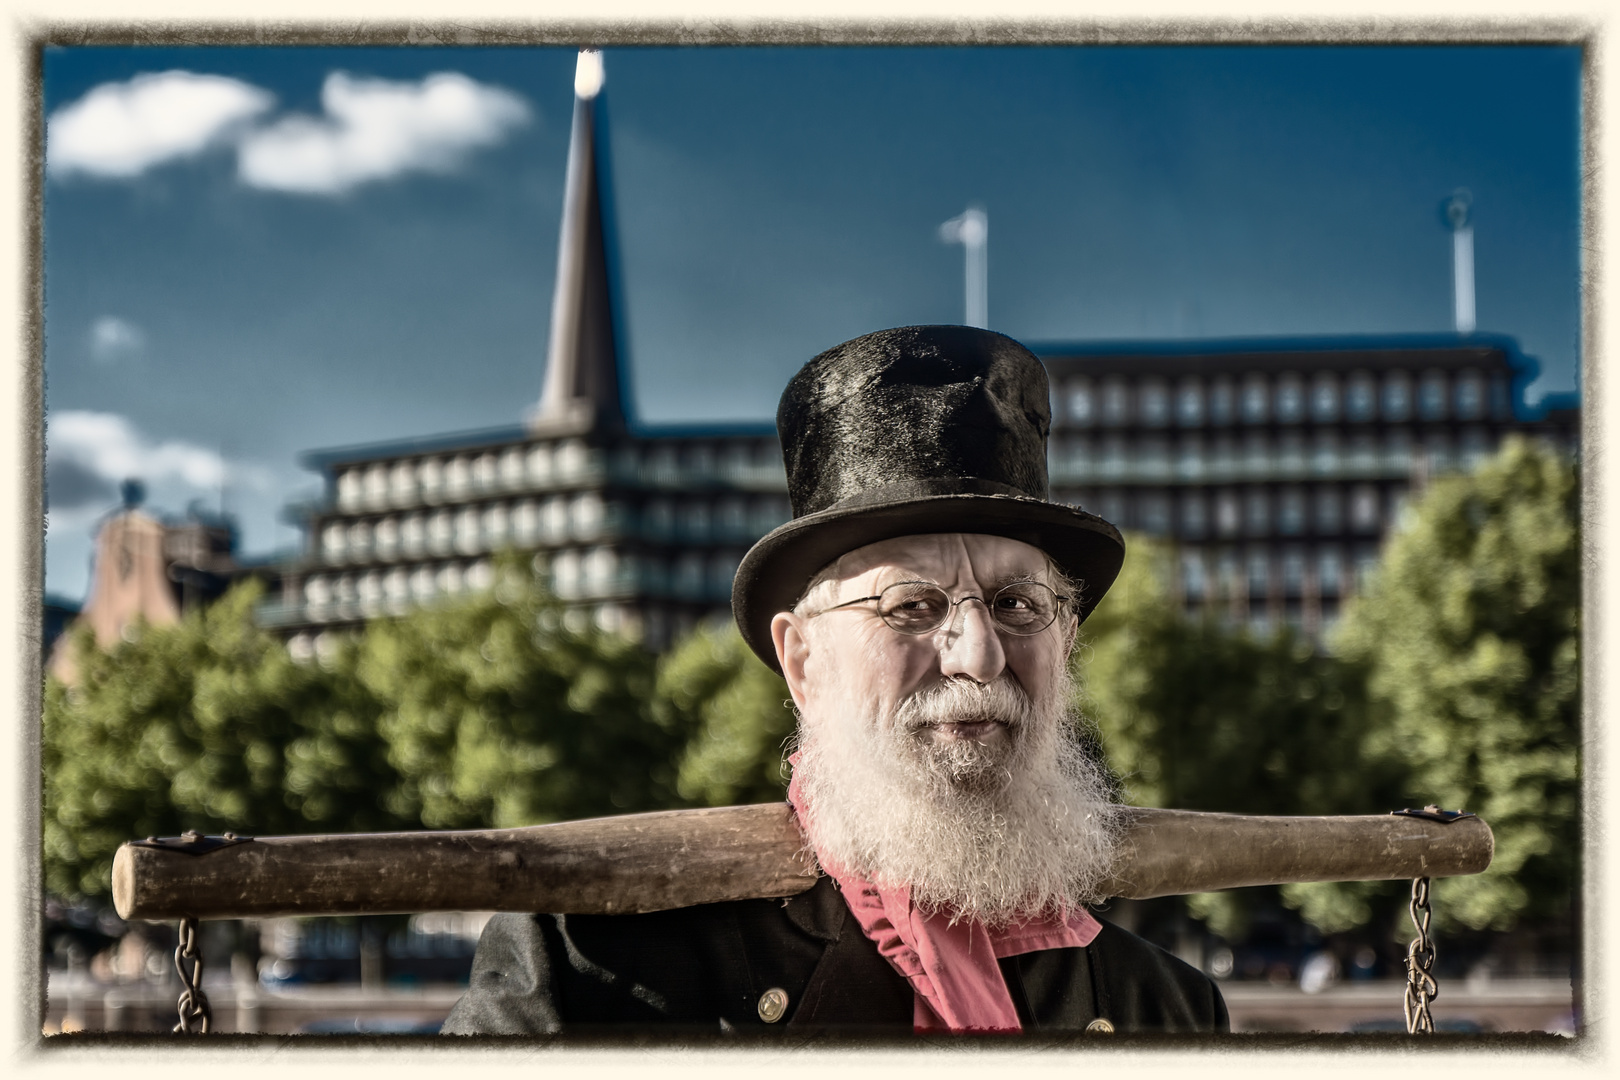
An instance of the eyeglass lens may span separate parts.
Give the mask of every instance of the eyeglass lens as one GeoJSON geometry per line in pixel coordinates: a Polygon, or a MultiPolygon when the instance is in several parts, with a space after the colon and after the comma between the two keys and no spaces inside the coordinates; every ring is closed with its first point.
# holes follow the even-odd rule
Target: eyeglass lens
{"type": "MultiPolygon", "coordinates": [[[[944,591],[936,585],[922,582],[901,582],[890,586],[880,594],[877,611],[886,624],[900,633],[921,634],[935,631],[946,622],[955,606],[944,591]]],[[[1033,635],[1043,630],[1055,620],[1059,601],[1052,589],[1038,582],[1016,582],[1005,586],[992,595],[986,606],[998,626],[1009,633],[1020,636],[1033,635]]],[[[966,596],[960,603],[983,598],[966,596]]]]}

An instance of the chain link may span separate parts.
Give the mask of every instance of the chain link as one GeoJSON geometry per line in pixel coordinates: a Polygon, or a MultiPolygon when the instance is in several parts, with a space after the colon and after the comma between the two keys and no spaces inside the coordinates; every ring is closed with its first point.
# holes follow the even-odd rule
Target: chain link
{"type": "Polygon", "coordinates": [[[1432,913],[1430,905],[1430,880],[1427,876],[1413,879],[1409,912],[1417,934],[1408,947],[1406,964],[1407,972],[1404,1007],[1407,1029],[1410,1034],[1434,1033],[1434,1024],[1430,1011],[1430,1004],[1438,995],[1438,987],[1432,973],[1435,957],[1435,948],[1429,932],[1432,913]]]}
{"type": "Polygon", "coordinates": [[[180,921],[178,929],[178,943],[174,955],[174,965],[183,987],[177,1003],[179,1021],[173,1028],[174,1033],[193,1034],[207,1034],[211,1023],[211,1009],[206,995],[201,987],[204,963],[198,944],[198,920],[192,916],[185,916],[180,921]],[[186,961],[190,961],[189,972],[186,961]]]}

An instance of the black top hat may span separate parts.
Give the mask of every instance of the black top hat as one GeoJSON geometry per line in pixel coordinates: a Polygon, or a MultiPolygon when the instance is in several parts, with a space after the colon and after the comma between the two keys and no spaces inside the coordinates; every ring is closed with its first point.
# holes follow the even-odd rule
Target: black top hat
{"type": "Polygon", "coordinates": [[[1049,387],[1044,367],[1032,353],[1005,335],[970,327],[917,325],[857,337],[810,360],[790,382],[778,406],[777,425],[782,439],[793,519],[765,536],[745,555],[734,580],[731,606],[744,638],[769,667],[779,670],[769,625],[776,614],[794,606],[815,574],[838,557],[865,545],[901,536],[940,533],[982,533],[1013,538],[1040,548],[1079,585],[1078,614],[1084,620],[1118,575],[1125,547],[1118,529],[1094,514],[1048,501],[1046,443],[1050,425],[1049,387]]]}

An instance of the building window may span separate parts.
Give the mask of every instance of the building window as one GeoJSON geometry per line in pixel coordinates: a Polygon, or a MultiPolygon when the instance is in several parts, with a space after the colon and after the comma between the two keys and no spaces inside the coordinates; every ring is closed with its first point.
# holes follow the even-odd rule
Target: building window
{"type": "Polygon", "coordinates": [[[500,469],[498,457],[490,452],[481,455],[471,463],[471,476],[473,487],[480,492],[492,492],[498,488],[500,480],[500,469]]]}
{"type": "Polygon", "coordinates": [[[1390,471],[1404,473],[1410,470],[1412,452],[1410,431],[1402,428],[1386,432],[1384,460],[1385,468],[1390,471]]]}
{"type": "Polygon", "coordinates": [[[367,507],[379,508],[387,504],[389,488],[389,470],[385,464],[378,464],[366,469],[364,476],[364,497],[367,507]]]}
{"type": "Polygon", "coordinates": [[[751,517],[753,535],[762,536],[790,520],[792,516],[791,506],[787,498],[779,496],[758,498],[754,501],[751,517]]]}
{"type": "Polygon", "coordinates": [[[454,528],[452,516],[448,511],[441,510],[433,514],[428,523],[428,546],[431,551],[438,554],[446,554],[451,550],[454,538],[454,528]]]}
{"type": "Polygon", "coordinates": [[[491,587],[493,580],[493,569],[489,559],[479,559],[469,566],[466,572],[465,579],[466,585],[469,590],[481,592],[491,587]]]}
{"type": "Polygon", "coordinates": [[[1425,456],[1430,469],[1435,472],[1446,471],[1452,467],[1451,441],[1447,431],[1429,431],[1424,438],[1425,456]]]}
{"type": "Polygon", "coordinates": [[[539,514],[537,505],[533,499],[522,499],[514,505],[511,520],[512,532],[516,543],[523,546],[533,545],[539,538],[539,514]]]}
{"type": "Polygon", "coordinates": [[[400,532],[402,549],[408,555],[420,555],[425,552],[426,532],[424,520],[420,514],[410,514],[403,519],[400,532]]]}
{"type": "Polygon", "coordinates": [[[1368,484],[1356,485],[1351,494],[1350,520],[1352,529],[1361,533],[1376,533],[1380,526],[1380,512],[1378,491],[1375,486],[1368,484]]]}
{"type": "Polygon", "coordinates": [[[542,443],[531,446],[527,452],[525,465],[527,482],[531,485],[541,487],[548,485],[553,479],[553,454],[550,444],[542,443]]]}
{"type": "Polygon", "coordinates": [[[1409,376],[1404,371],[1391,371],[1384,376],[1382,412],[1385,420],[1399,422],[1408,420],[1411,413],[1411,389],[1409,376]]]}
{"type": "Polygon", "coordinates": [[[349,469],[338,474],[337,483],[337,504],[340,510],[352,512],[359,509],[363,501],[363,476],[359,469],[349,469]]]}
{"type": "Polygon", "coordinates": [[[403,568],[396,567],[388,572],[383,579],[383,591],[389,610],[395,614],[403,613],[409,600],[409,576],[403,568]]]}
{"type": "Polygon", "coordinates": [[[1140,502],[1141,529],[1150,535],[1161,536],[1168,534],[1170,530],[1169,511],[1169,500],[1165,494],[1158,492],[1142,495],[1140,502]]]}
{"type": "Polygon", "coordinates": [[[604,595],[613,591],[618,568],[618,557],[612,548],[600,546],[591,549],[582,561],[582,565],[587,593],[594,596],[604,595]]]}
{"type": "Polygon", "coordinates": [[[1270,514],[1271,509],[1269,494],[1264,488],[1250,488],[1245,497],[1245,531],[1251,536],[1263,536],[1269,534],[1271,525],[1270,514]]]}
{"type": "Polygon", "coordinates": [[[591,540],[596,538],[603,532],[606,516],[606,507],[599,493],[593,492],[584,492],[575,497],[570,508],[570,527],[571,535],[580,540],[591,540]]]}
{"type": "Polygon", "coordinates": [[[1181,499],[1181,534],[1185,537],[1195,539],[1203,537],[1208,528],[1206,500],[1202,493],[1195,491],[1183,492],[1181,499]]]}
{"type": "Polygon", "coordinates": [[[327,562],[339,562],[345,560],[347,548],[347,530],[340,522],[327,525],[322,534],[322,555],[327,562]]]}
{"type": "Polygon", "coordinates": [[[1357,474],[1366,474],[1376,472],[1379,467],[1379,450],[1377,437],[1370,432],[1358,432],[1352,436],[1348,467],[1357,474]]]}
{"type": "Polygon", "coordinates": [[[1337,376],[1329,372],[1318,372],[1312,381],[1311,398],[1311,418],[1318,423],[1328,423],[1338,421],[1340,414],[1340,399],[1339,382],[1337,376]]]}
{"type": "Polygon", "coordinates": [[[1466,371],[1459,374],[1455,384],[1455,409],[1457,418],[1463,420],[1477,420],[1485,415],[1486,407],[1484,379],[1478,371],[1466,371]]]}
{"type": "Polygon", "coordinates": [[[1302,548],[1290,547],[1284,551],[1281,561],[1282,581],[1285,597],[1300,597],[1304,591],[1306,557],[1302,548]]]}
{"type": "Polygon", "coordinates": [[[1223,537],[1237,536],[1241,527],[1241,515],[1239,498],[1236,493],[1228,490],[1220,492],[1216,498],[1215,524],[1218,533],[1223,537]]]}
{"type": "Polygon", "coordinates": [[[1294,477],[1303,476],[1307,470],[1307,464],[1304,435],[1296,430],[1283,432],[1279,439],[1279,461],[1280,471],[1283,475],[1294,477]]]}
{"type": "Polygon", "coordinates": [[[1463,468],[1471,470],[1477,467],[1490,453],[1489,436],[1484,428],[1472,426],[1463,430],[1461,437],[1461,463],[1463,468]]]}
{"type": "Polygon", "coordinates": [[[422,498],[430,502],[437,501],[443,495],[444,473],[442,464],[438,458],[423,459],[418,468],[418,481],[422,498]]]}
{"type": "Polygon", "coordinates": [[[1347,389],[1345,405],[1348,419],[1354,422],[1370,422],[1376,417],[1376,384],[1373,376],[1369,372],[1357,371],[1350,376],[1347,389]]]}
{"type": "Polygon", "coordinates": [[[1448,388],[1445,372],[1435,370],[1431,370],[1424,373],[1420,381],[1418,395],[1418,407],[1421,418],[1430,421],[1446,419],[1448,388]]]}
{"type": "Polygon", "coordinates": [[[1206,573],[1204,554],[1196,550],[1186,550],[1181,553],[1182,587],[1183,597],[1189,600],[1200,600],[1204,598],[1209,586],[1206,573]]]}
{"type": "Polygon", "coordinates": [[[1163,381],[1157,378],[1144,380],[1139,388],[1141,422],[1146,426],[1157,427],[1166,425],[1169,421],[1169,400],[1167,387],[1163,381]]]}
{"type": "Polygon", "coordinates": [[[417,568],[410,576],[410,593],[419,604],[432,599],[435,594],[435,578],[431,567],[423,565],[417,568]]]}
{"type": "Polygon", "coordinates": [[[1108,479],[1115,480],[1122,479],[1126,474],[1129,462],[1125,440],[1122,436],[1112,435],[1105,439],[1102,467],[1102,476],[1108,479]]]}
{"type": "Polygon", "coordinates": [[[1265,549],[1254,549],[1249,553],[1247,561],[1247,577],[1248,591],[1251,598],[1268,596],[1270,589],[1270,555],[1265,549]]]}
{"type": "Polygon", "coordinates": [[[1340,465],[1338,432],[1330,429],[1316,431],[1314,439],[1314,450],[1312,460],[1314,475],[1330,477],[1337,475],[1340,465]]]}
{"type": "Polygon", "coordinates": [[[521,447],[510,447],[501,453],[499,470],[501,486],[507,490],[518,490],[524,486],[525,474],[524,456],[521,447]]]}
{"type": "Polygon", "coordinates": [[[1168,444],[1164,438],[1155,436],[1143,440],[1138,458],[1138,476],[1151,482],[1164,482],[1171,479],[1171,464],[1168,444]]]}
{"type": "Polygon", "coordinates": [[[1177,474],[1180,479],[1186,481],[1195,481],[1203,477],[1205,470],[1205,462],[1202,436],[1195,434],[1181,436],[1179,447],[1179,454],[1177,466],[1177,474]]]}
{"type": "Polygon", "coordinates": [[[1304,419],[1305,409],[1305,397],[1303,383],[1298,374],[1288,373],[1278,378],[1275,394],[1275,416],[1280,423],[1298,423],[1304,419]]]}
{"type": "Polygon", "coordinates": [[[454,521],[455,549],[464,554],[473,554],[481,550],[480,517],[478,510],[473,507],[467,507],[456,513],[454,521]]]}
{"type": "Polygon", "coordinates": [[[1208,473],[1218,478],[1225,479],[1235,477],[1241,468],[1236,445],[1230,435],[1223,434],[1214,438],[1207,470],[1208,473]]]}
{"type": "Polygon", "coordinates": [[[1500,374],[1492,374],[1489,379],[1490,409],[1491,414],[1494,418],[1505,420],[1510,418],[1512,413],[1508,380],[1500,374]]]}
{"type": "Polygon", "coordinates": [[[1176,410],[1178,422],[1184,426],[1200,426],[1204,421],[1204,393],[1200,381],[1194,377],[1188,377],[1181,380],[1178,387],[1176,401],[1176,410]]]}
{"type": "Polygon", "coordinates": [[[1083,482],[1091,478],[1091,440],[1085,437],[1070,437],[1062,442],[1059,449],[1061,464],[1060,471],[1070,482],[1083,482]]]}
{"type": "Polygon", "coordinates": [[[329,580],[326,576],[317,574],[309,576],[304,586],[304,596],[306,604],[311,608],[312,617],[320,618],[318,612],[324,609],[332,600],[329,580]]]}
{"type": "Polygon", "coordinates": [[[501,503],[487,505],[482,516],[483,544],[485,551],[498,549],[507,543],[509,535],[509,516],[505,505],[501,503]]]}
{"type": "Polygon", "coordinates": [[[668,538],[673,531],[674,515],[673,506],[669,499],[653,499],[646,504],[642,514],[644,534],[652,539],[659,540],[668,538]]]}
{"type": "Polygon", "coordinates": [[[364,560],[369,557],[371,548],[371,527],[368,522],[361,521],[350,526],[348,534],[348,548],[350,558],[356,561],[364,560]]]}
{"type": "Polygon", "coordinates": [[[1093,390],[1089,379],[1077,378],[1068,383],[1067,395],[1069,419],[1077,426],[1084,427],[1092,426],[1096,421],[1096,411],[1093,390]]]}
{"type": "Polygon", "coordinates": [[[1295,536],[1303,534],[1306,526],[1306,499],[1304,491],[1297,487],[1288,487],[1281,492],[1278,501],[1277,519],[1278,531],[1281,535],[1295,536]]]}
{"type": "Polygon", "coordinates": [[[379,559],[389,560],[396,556],[399,544],[399,529],[397,521],[392,517],[385,517],[377,522],[374,529],[373,541],[376,555],[379,559]]]}
{"type": "Polygon", "coordinates": [[[408,506],[416,500],[416,470],[410,461],[396,462],[390,473],[390,499],[395,506],[408,506]]]}
{"type": "Polygon", "coordinates": [[[1129,422],[1129,401],[1128,388],[1121,378],[1111,378],[1104,381],[1102,400],[1102,418],[1105,425],[1112,426],[1121,426],[1129,422]]]}
{"type": "Polygon", "coordinates": [[[684,456],[685,470],[687,477],[700,482],[712,479],[715,473],[715,457],[712,447],[704,443],[698,443],[688,447],[684,456]]]}
{"type": "Polygon", "coordinates": [[[1245,438],[1245,471],[1249,478],[1258,480],[1268,478],[1272,472],[1269,441],[1264,432],[1254,431],[1247,434],[1245,438]]]}
{"type": "Polygon", "coordinates": [[[1125,495],[1121,492],[1112,490],[1103,492],[1098,500],[1099,516],[1122,529],[1131,527],[1133,523],[1128,520],[1128,507],[1125,495]]]}
{"type": "Polygon", "coordinates": [[[703,555],[695,551],[685,551],[676,559],[671,577],[671,591],[681,599],[698,600],[703,598],[705,569],[703,555]]]}
{"type": "Polygon", "coordinates": [[[554,495],[546,499],[541,512],[541,533],[543,541],[548,544],[559,544],[565,541],[569,534],[569,502],[566,496],[554,495]]]}
{"type": "Polygon", "coordinates": [[[1225,426],[1233,423],[1236,415],[1234,385],[1228,377],[1217,377],[1211,384],[1209,400],[1209,417],[1212,424],[1225,426]]]}
{"type": "Polygon", "coordinates": [[[709,596],[715,600],[729,600],[735,575],[740,563],[740,554],[730,551],[723,551],[715,554],[709,561],[709,596]]]}
{"type": "Polygon", "coordinates": [[[1246,423],[1264,423],[1268,418],[1268,384],[1265,376],[1257,373],[1247,376],[1244,381],[1242,396],[1242,417],[1246,423]]]}
{"type": "Polygon", "coordinates": [[[470,461],[466,457],[458,456],[450,460],[445,469],[445,491],[448,498],[454,500],[465,498],[472,490],[472,470],[470,461]]]}
{"type": "Polygon", "coordinates": [[[691,542],[705,543],[710,537],[710,527],[711,523],[709,506],[705,502],[693,500],[682,503],[679,513],[679,532],[681,537],[691,542]]]}
{"type": "Polygon", "coordinates": [[[551,560],[552,588],[555,595],[564,599],[575,599],[582,595],[582,568],[579,551],[572,549],[563,549],[551,560]]]}
{"type": "Polygon", "coordinates": [[[380,614],[382,610],[383,593],[381,573],[371,571],[362,575],[358,582],[358,602],[362,614],[368,616],[380,614]]]}
{"type": "Polygon", "coordinates": [[[727,444],[722,457],[721,470],[723,477],[734,482],[740,482],[748,478],[752,471],[752,450],[749,444],[740,441],[727,444]]]}
{"type": "Polygon", "coordinates": [[[716,528],[721,537],[736,540],[746,539],[748,532],[748,526],[746,505],[742,499],[737,497],[729,497],[720,501],[716,506],[715,519],[716,528]]]}
{"type": "Polygon", "coordinates": [[[1322,486],[1315,490],[1315,531],[1320,535],[1335,535],[1341,532],[1343,528],[1342,497],[1338,488],[1331,486],[1322,486]]]}
{"type": "Polygon", "coordinates": [[[680,481],[678,458],[675,446],[669,443],[662,443],[653,448],[647,455],[644,466],[649,482],[662,486],[675,485],[680,481]]]}
{"type": "Polygon", "coordinates": [[[589,451],[582,439],[566,439],[554,449],[553,469],[558,478],[565,481],[575,481],[583,478],[589,473],[589,451]]]}
{"type": "Polygon", "coordinates": [[[1333,545],[1324,545],[1319,549],[1317,557],[1317,581],[1319,593],[1324,596],[1338,596],[1342,589],[1342,558],[1339,548],[1333,545]]]}

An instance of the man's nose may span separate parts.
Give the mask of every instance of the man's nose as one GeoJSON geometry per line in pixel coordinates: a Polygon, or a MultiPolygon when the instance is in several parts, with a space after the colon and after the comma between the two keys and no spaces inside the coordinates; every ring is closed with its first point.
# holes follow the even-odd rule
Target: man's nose
{"type": "Polygon", "coordinates": [[[1005,655],[997,628],[984,601],[976,597],[969,597],[959,602],[939,634],[941,674],[946,677],[963,676],[984,684],[994,681],[1005,669],[1005,655]]]}

